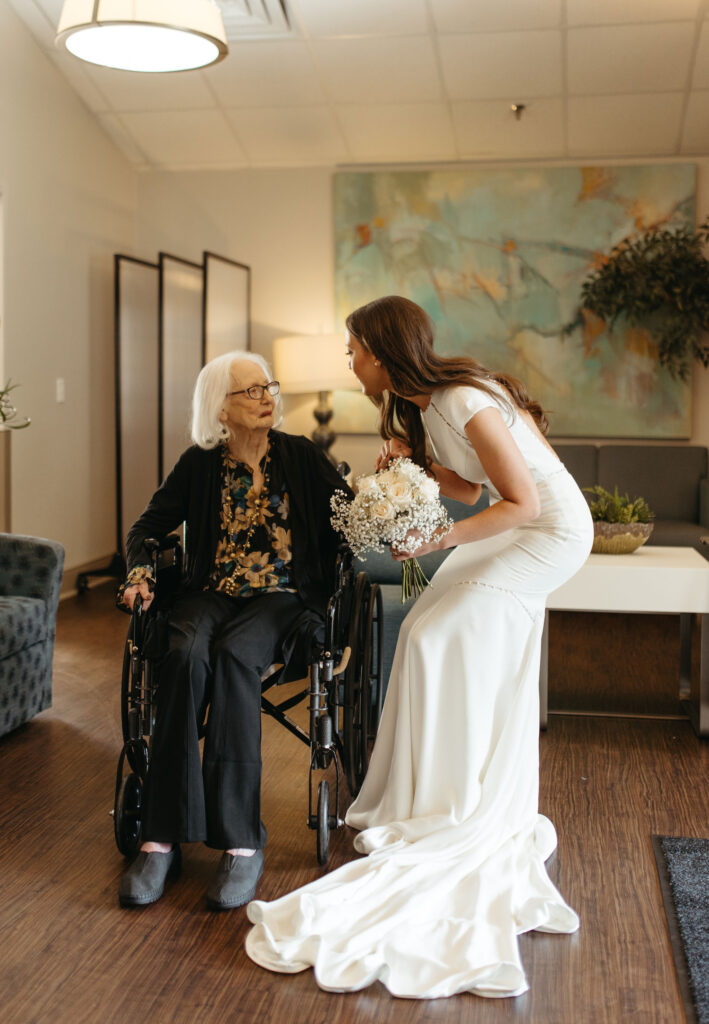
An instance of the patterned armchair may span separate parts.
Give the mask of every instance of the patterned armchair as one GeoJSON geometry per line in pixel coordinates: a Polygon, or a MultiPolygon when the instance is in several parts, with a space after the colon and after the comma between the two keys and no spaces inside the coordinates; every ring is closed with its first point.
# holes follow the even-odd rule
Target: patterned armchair
{"type": "Polygon", "coordinates": [[[13,534],[0,533],[0,736],[14,729],[51,704],[52,663],[57,609],[64,561],[64,548],[58,543],[50,540],[13,534]]]}

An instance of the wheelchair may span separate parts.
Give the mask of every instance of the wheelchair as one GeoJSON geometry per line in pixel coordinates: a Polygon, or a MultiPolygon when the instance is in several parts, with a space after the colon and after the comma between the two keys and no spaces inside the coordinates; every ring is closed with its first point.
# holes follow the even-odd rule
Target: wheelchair
{"type": "MultiPolygon", "coordinates": [[[[307,826],[317,832],[317,861],[322,866],[328,861],[331,831],[345,823],[340,815],[340,786],[342,774],[354,799],[365,776],[382,709],[382,598],[380,587],[363,572],[354,573],[350,550],[342,544],[337,558],[334,590],[328,602],[324,627],[324,643],[315,643],[306,688],[278,703],[264,695],[284,679],[287,665],[272,666],[262,681],[261,709],[309,747],[308,804],[307,826]],[[287,711],[308,698],[309,726],[307,731],[289,717],[287,711]],[[332,801],[329,781],[321,776],[335,763],[335,789],[332,801]]],[[[135,602],[125,644],[121,685],[121,716],[123,743],[117,766],[113,814],[115,842],[121,854],[131,858],[140,847],[143,789],[150,763],[150,753],[155,717],[155,693],[159,684],[150,654],[150,623],[166,592],[175,590],[182,574],[182,551],[178,535],[171,534],[162,541],[150,540],[145,545],[151,551],[157,598],[146,612],[139,597],[135,602]]]]}

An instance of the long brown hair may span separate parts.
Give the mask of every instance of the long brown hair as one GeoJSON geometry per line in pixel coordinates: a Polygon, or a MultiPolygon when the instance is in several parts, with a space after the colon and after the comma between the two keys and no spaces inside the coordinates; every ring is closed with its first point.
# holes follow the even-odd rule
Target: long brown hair
{"type": "Polygon", "coordinates": [[[381,362],[388,374],[396,394],[388,392],[372,397],[380,411],[380,434],[384,439],[397,438],[412,447],[412,459],[421,466],[427,465],[425,435],[419,407],[405,397],[432,393],[435,389],[456,384],[474,387],[499,400],[499,391],[490,385],[498,384],[504,388],[503,398],[510,406],[529,411],[543,435],[548,431],[548,422],[542,406],[531,398],[522,382],[510,375],[491,372],[470,356],[445,357],[433,352],[434,334],[433,324],[427,313],[413,301],[400,296],[387,296],[375,300],[351,312],[346,320],[347,331],[381,362]]]}

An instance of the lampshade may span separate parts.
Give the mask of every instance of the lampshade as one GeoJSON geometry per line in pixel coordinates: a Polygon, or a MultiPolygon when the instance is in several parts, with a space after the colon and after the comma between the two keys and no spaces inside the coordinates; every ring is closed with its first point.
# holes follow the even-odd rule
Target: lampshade
{"type": "Polygon", "coordinates": [[[226,36],[220,11],[213,0],[65,0],[57,29],[56,43],[81,59],[91,63],[124,70],[143,72],[168,72],[198,68],[221,61],[228,52],[226,36]]]}
{"type": "Polygon", "coordinates": [[[339,389],[359,389],[357,378],[347,367],[346,348],[346,334],[293,336],[275,339],[273,351],[273,365],[275,378],[280,381],[282,392],[291,394],[328,391],[339,389]]]}

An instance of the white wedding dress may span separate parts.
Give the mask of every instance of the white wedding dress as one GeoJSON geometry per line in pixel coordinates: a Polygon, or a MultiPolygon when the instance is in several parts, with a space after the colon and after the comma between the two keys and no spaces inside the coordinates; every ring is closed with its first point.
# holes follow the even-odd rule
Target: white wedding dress
{"type": "MultiPolygon", "coordinates": [[[[457,547],[447,558],[401,627],[377,740],[364,784],[345,820],[358,831],[354,847],[366,855],[273,902],[253,901],[247,908],[253,926],[246,939],[246,952],[256,963],[277,972],[298,972],[312,966],[319,986],[332,991],[358,990],[379,979],[395,996],[433,998],[468,991],[485,996],[515,996],[528,989],[516,936],[529,930],[572,933],[580,923],[547,876],[544,864],[557,845],[553,824],[538,813],[539,665],[546,596],[579,570],[591,548],[593,530],[587,503],[571,476],[520,415],[499,406],[537,484],[542,510],[537,520],[486,540],[457,547]]],[[[457,386],[437,390],[423,417],[436,460],[470,481],[487,483],[491,501],[499,499],[463,429],[480,409],[497,403],[476,388],[457,386]]]]}

